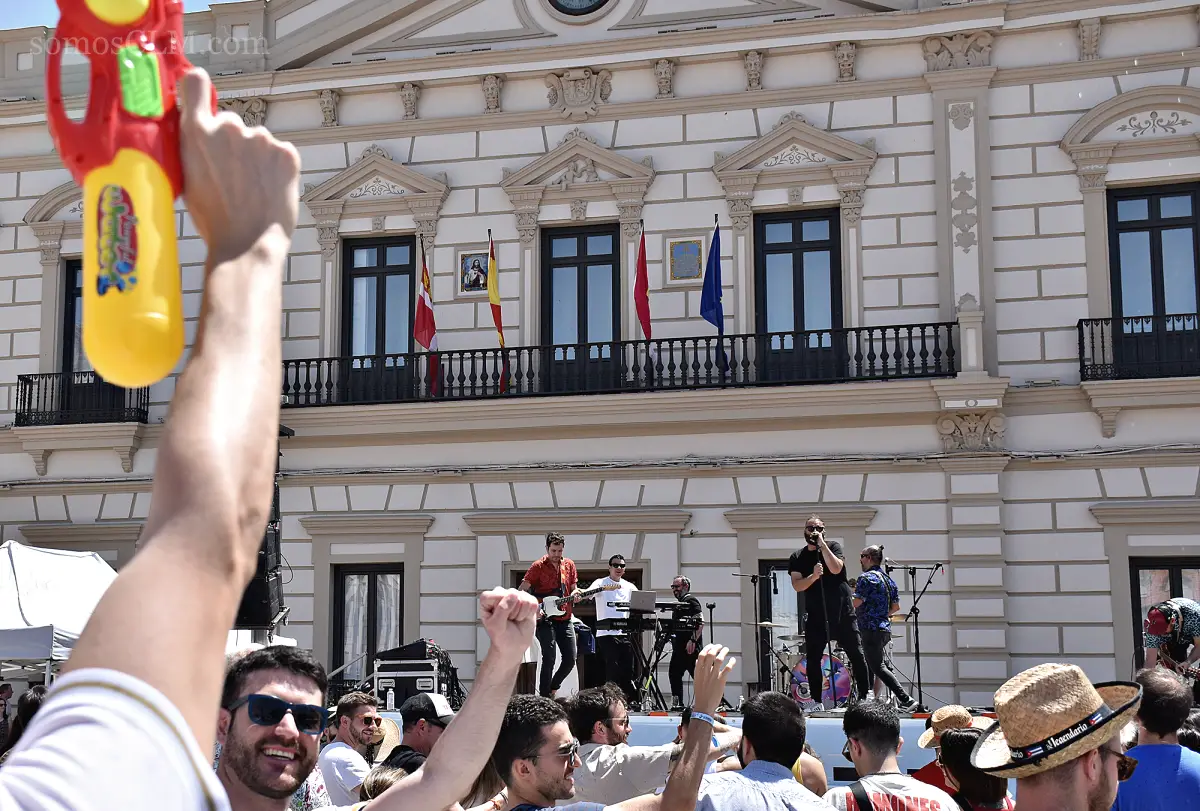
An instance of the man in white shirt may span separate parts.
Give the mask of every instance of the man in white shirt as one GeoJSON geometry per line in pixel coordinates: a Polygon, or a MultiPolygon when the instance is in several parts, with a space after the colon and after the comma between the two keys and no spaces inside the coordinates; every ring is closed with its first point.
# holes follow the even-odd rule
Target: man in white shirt
{"type": "Polygon", "coordinates": [[[372,768],[366,758],[371,746],[379,742],[382,736],[382,718],[377,711],[378,703],[374,697],[362,692],[352,692],[340,698],[333,723],[336,733],[334,740],[321,751],[318,761],[333,805],[349,805],[359,801],[359,789],[372,768]]]}
{"type": "Polygon", "coordinates": [[[604,629],[601,625],[602,621],[631,616],[627,608],[616,608],[615,603],[628,603],[633,592],[638,590],[635,585],[623,578],[627,564],[623,555],[612,555],[608,563],[609,575],[593,582],[588,590],[610,585],[618,585],[617,590],[600,592],[596,598],[596,613],[598,629],[596,633],[597,653],[604,664],[604,680],[615,684],[624,692],[626,703],[633,707],[638,698],[638,692],[633,682],[634,672],[634,660],[630,633],[623,631],[604,629]]]}
{"type": "MultiPolygon", "coordinates": [[[[170,413],[157,445],[152,507],[141,534],[138,553],[106,591],[40,711],[0,771],[0,810],[11,811],[229,811],[229,802],[210,765],[225,671],[224,649],[245,589],[254,574],[271,503],[277,451],[281,380],[282,277],[298,209],[299,156],[295,149],[228,112],[213,115],[214,88],[204,70],[192,70],[182,79],[179,130],[187,209],[208,250],[197,338],[175,387],[170,413]]],[[[446,808],[466,794],[491,753],[524,652],[531,646],[538,607],[531,595],[495,588],[479,597],[482,624],[492,641],[466,704],[422,770],[396,784],[372,804],[372,811],[446,808]]],[[[147,210],[144,227],[156,221],[147,210]]]]}

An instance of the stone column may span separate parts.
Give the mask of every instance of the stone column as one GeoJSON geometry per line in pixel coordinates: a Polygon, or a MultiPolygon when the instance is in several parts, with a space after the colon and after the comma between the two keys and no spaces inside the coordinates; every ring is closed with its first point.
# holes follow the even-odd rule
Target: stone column
{"type": "Polygon", "coordinates": [[[843,296],[844,326],[852,328],[862,326],[862,292],[861,217],[867,178],[871,167],[856,167],[849,169],[840,169],[835,165],[831,170],[841,198],[841,238],[845,280],[843,296]]]}
{"type": "MultiPolygon", "coordinates": [[[[969,293],[984,312],[994,311],[993,266],[990,226],[991,216],[991,185],[988,87],[996,69],[987,66],[990,56],[990,40],[982,34],[955,40],[951,50],[935,51],[947,41],[937,37],[925,42],[931,70],[924,75],[933,95],[936,167],[939,271],[943,319],[954,319],[958,302],[969,293]],[[939,53],[947,59],[937,60],[939,53]]],[[[997,372],[995,318],[985,322],[982,348],[984,368],[993,374],[997,372]]]]}
{"type": "Polygon", "coordinates": [[[62,281],[61,248],[66,223],[62,221],[32,223],[30,227],[39,242],[42,278],[39,362],[39,370],[49,372],[61,369],[59,361],[61,337],[63,333],[62,281]]]}
{"type": "Polygon", "coordinates": [[[649,182],[614,182],[612,186],[619,213],[621,248],[619,254],[625,258],[621,266],[617,270],[620,275],[620,298],[622,335],[615,335],[614,340],[636,340],[642,337],[633,306],[632,294],[635,279],[637,252],[644,206],[644,196],[649,182]]]}
{"type": "Polygon", "coordinates": [[[339,355],[338,334],[341,293],[339,250],[340,243],[339,226],[345,201],[339,200],[307,204],[316,223],[322,254],[322,270],[323,302],[321,346],[324,357],[335,357],[339,355]]]}
{"type": "Polygon", "coordinates": [[[518,344],[529,346],[540,344],[540,310],[537,304],[540,300],[540,276],[537,265],[540,206],[544,187],[510,190],[508,194],[513,203],[520,245],[520,262],[522,297],[522,314],[518,344]]]}

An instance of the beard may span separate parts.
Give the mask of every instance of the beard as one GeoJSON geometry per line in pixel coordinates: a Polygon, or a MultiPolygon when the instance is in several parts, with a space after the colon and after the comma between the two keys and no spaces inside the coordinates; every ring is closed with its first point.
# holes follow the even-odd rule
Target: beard
{"type": "Polygon", "coordinates": [[[227,740],[221,752],[221,767],[232,772],[244,786],[256,794],[274,799],[284,799],[295,793],[313,770],[317,760],[315,749],[310,752],[302,748],[297,754],[296,760],[292,761],[280,772],[274,761],[262,753],[262,749],[277,746],[284,749],[292,749],[270,740],[251,746],[230,736],[227,740]]]}
{"type": "Polygon", "coordinates": [[[1105,811],[1112,808],[1117,796],[1118,782],[1110,778],[1109,770],[1106,768],[1101,771],[1101,779],[1088,794],[1087,801],[1087,811],[1105,811]]]}

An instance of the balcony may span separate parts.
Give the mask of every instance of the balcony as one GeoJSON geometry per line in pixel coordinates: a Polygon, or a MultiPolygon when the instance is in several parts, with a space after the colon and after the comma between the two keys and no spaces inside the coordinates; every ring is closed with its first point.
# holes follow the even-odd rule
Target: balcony
{"type": "Polygon", "coordinates": [[[1085,382],[1200,376],[1200,314],[1189,314],[1079,320],[1078,331],[1081,380],[1085,382]]]}
{"type": "Polygon", "coordinates": [[[16,427],[72,425],[108,423],[147,423],[150,391],[146,388],[127,390],[105,382],[93,372],[35,374],[18,376],[15,422],[16,427]]]}
{"type": "Polygon", "coordinates": [[[480,399],[820,384],[950,377],[956,375],[955,322],[801,332],[728,335],[721,343],[716,336],[545,346],[517,347],[284,361],[284,387],[288,407],[379,404],[480,399]]]}

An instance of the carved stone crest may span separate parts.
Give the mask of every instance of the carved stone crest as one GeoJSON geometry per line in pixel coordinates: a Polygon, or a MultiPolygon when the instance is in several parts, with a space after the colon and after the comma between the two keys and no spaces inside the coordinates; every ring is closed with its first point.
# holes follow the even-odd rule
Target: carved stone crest
{"type": "Polygon", "coordinates": [[[969,411],[944,415],[937,423],[937,428],[942,440],[944,449],[948,452],[975,452],[1000,450],[1003,446],[1006,418],[998,411],[969,411]]]}
{"type": "Polygon", "coordinates": [[[838,69],[838,83],[856,81],[855,69],[856,45],[850,42],[841,42],[835,46],[834,53],[838,69]]]}
{"type": "Polygon", "coordinates": [[[318,97],[323,119],[322,124],[323,127],[335,127],[339,125],[338,114],[338,104],[340,99],[340,95],[337,90],[327,88],[320,91],[318,97]]]}
{"type": "Polygon", "coordinates": [[[559,111],[564,118],[575,121],[583,121],[596,114],[600,103],[607,103],[612,91],[611,72],[607,70],[596,72],[589,68],[568,69],[560,74],[550,74],[545,77],[545,83],[549,90],[547,96],[550,108],[559,111]]]}
{"type": "Polygon", "coordinates": [[[382,215],[379,215],[372,218],[372,232],[381,232],[385,230],[385,226],[386,216],[382,215]]]}
{"type": "Polygon", "coordinates": [[[232,112],[240,116],[247,127],[264,126],[267,112],[267,101],[260,97],[223,99],[218,102],[219,110],[232,112]]]}
{"type": "Polygon", "coordinates": [[[674,60],[664,58],[657,61],[654,66],[654,71],[658,89],[656,98],[661,99],[667,99],[674,98],[673,81],[676,68],[676,64],[674,60]]]}
{"type": "Polygon", "coordinates": [[[571,217],[572,221],[585,221],[587,217],[587,210],[588,204],[586,200],[574,200],[570,203],[571,217]]]}
{"type": "Polygon", "coordinates": [[[1098,50],[1101,34],[1101,21],[1098,17],[1078,21],[1078,34],[1080,46],[1080,61],[1093,61],[1099,58],[1098,50]]]}
{"type": "Polygon", "coordinates": [[[969,127],[974,116],[974,106],[970,103],[957,103],[950,105],[948,111],[948,118],[954,127],[958,130],[962,131],[969,127]]]}
{"type": "Polygon", "coordinates": [[[501,112],[501,93],[504,81],[503,76],[492,74],[483,77],[481,81],[485,102],[485,113],[494,113],[501,112]]]}
{"type": "Polygon", "coordinates": [[[951,69],[981,67],[990,65],[991,48],[994,37],[989,32],[976,32],[971,34],[957,34],[952,37],[931,37],[924,41],[924,52],[927,63],[927,72],[933,72],[951,69]]]}
{"type": "Polygon", "coordinates": [[[952,190],[956,193],[951,202],[951,207],[955,213],[950,220],[957,232],[954,239],[954,244],[968,254],[977,243],[975,228],[978,222],[977,209],[978,204],[977,200],[971,193],[974,189],[974,179],[967,176],[965,172],[960,172],[959,176],[952,182],[952,190]]]}
{"type": "Polygon", "coordinates": [[[763,51],[753,50],[746,53],[743,58],[746,77],[746,89],[749,91],[758,91],[763,89],[762,82],[762,73],[765,56],[763,51]]]}
{"type": "Polygon", "coordinates": [[[404,110],[404,120],[414,120],[418,118],[418,111],[417,107],[421,92],[421,86],[411,82],[407,82],[399,86],[399,91],[404,110]]]}

